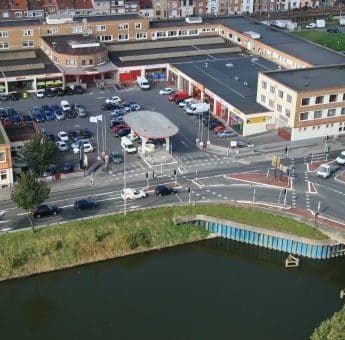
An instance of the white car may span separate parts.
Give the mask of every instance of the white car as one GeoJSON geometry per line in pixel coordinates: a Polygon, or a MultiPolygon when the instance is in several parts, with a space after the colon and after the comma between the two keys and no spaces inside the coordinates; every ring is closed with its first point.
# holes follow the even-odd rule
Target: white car
{"type": "Polygon", "coordinates": [[[43,98],[45,95],[45,90],[43,89],[39,89],[41,90],[37,90],[36,95],[37,98],[43,98]]]}
{"type": "Polygon", "coordinates": [[[66,132],[62,130],[60,131],[59,131],[57,135],[60,141],[66,142],[70,139],[69,138],[66,132]]]}
{"type": "Polygon", "coordinates": [[[161,95],[169,95],[173,93],[174,92],[176,91],[172,88],[168,87],[165,88],[160,90],[159,93],[161,95]]]}
{"type": "Polygon", "coordinates": [[[312,29],[312,28],[316,28],[316,23],[310,23],[306,25],[305,28],[312,29]]]}
{"type": "Polygon", "coordinates": [[[120,104],[122,102],[121,98],[117,96],[112,96],[114,97],[108,98],[104,101],[108,104],[120,104]]]}
{"type": "Polygon", "coordinates": [[[127,200],[132,200],[141,198],[145,198],[147,195],[144,191],[136,189],[128,188],[121,190],[121,195],[122,199],[127,200]]]}
{"type": "MultiPolygon", "coordinates": [[[[84,153],[89,153],[94,151],[94,147],[90,144],[92,143],[83,143],[83,147],[84,153]]],[[[74,147],[73,150],[74,154],[76,154],[80,152],[80,146],[76,147],[74,147]]]]}
{"type": "Polygon", "coordinates": [[[59,151],[68,151],[69,149],[68,145],[63,141],[57,141],[56,144],[58,147],[59,151]]]}
{"type": "Polygon", "coordinates": [[[336,163],[340,165],[345,165],[345,151],[343,151],[337,156],[336,161],[336,163]]]}
{"type": "Polygon", "coordinates": [[[89,139],[77,138],[75,139],[74,139],[72,144],[71,145],[72,149],[77,148],[82,144],[86,144],[90,143],[91,144],[89,139]]]}

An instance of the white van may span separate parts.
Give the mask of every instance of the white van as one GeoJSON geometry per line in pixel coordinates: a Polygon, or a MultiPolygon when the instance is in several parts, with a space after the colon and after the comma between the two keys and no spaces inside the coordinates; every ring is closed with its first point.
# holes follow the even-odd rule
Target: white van
{"type": "Polygon", "coordinates": [[[143,90],[147,90],[150,89],[150,85],[148,79],[147,81],[146,77],[142,76],[138,76],[137,79],[136,84],[137,82],[137,86],[143,90]]]}
{"type": "Polygon", "coordinates": [[[67,112],[65,111],[71,110],[71,106],[67,100],[62,100],[60,103],[60,104],[62,111],[67,112]]]}
{"type": "Polygon", "coordinates": [[[201,114],[205,112],[208,112],[210,108],[210,104],[208,103],[193,103],[195,104],[187,105],[186,105],[184,109],[185,109],[186,113],[191,114],[189,115],[197,114],[201,114]]]}
{"type": "Polygon", "coordinates": [[[121,146],[126,152],[130,154],[134,153],[138,152],[137,151],[136,147],[135,147],[130,139],[126,136],[125,136],[121,138],[121,146]]]}

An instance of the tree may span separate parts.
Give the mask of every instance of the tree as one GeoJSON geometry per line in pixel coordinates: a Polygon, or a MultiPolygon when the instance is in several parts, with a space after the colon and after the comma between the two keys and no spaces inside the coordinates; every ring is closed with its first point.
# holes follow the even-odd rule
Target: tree
{"type": "Polygon", "coordinates": [[[46,135],[42,134],[38,134],[33,136],[31,140],[24,145],[23,150],[23,157],[30,169],[38,175],[41,175],[47,167],[52,161],[54,157],[58,150],[57,146],[55,143],[48,139],[46,135]]]}
{"type": "Polygon", "coordinates": [[[32,228],[34,232],[34,226],[33,213],[36,207],[48,199],[50,191],[50,189],[47,183],[42,181],[38,180],[35,173],[31,169],[28,173],[23,173],[21,177],[17,182],[14,188],[11,193],[11,198],[18,206],[26,211],[29,220],[32,228]]]}
{"type": "Polygon", "coordinates": [[[319,327],[315,329],[311,337],[311,340],[345,340],[345,304],[340,311],[334,313],[332,317],[321,323],[319,327]]]}

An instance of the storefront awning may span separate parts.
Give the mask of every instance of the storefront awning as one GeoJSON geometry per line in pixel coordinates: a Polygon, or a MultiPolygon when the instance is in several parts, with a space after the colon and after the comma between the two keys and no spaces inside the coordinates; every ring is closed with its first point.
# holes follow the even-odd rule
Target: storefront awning
{"type": "Polygon", "coordinates": [[[61,80],[55,80],[54,83],[56,85],[62,84],[64,82],[61,80]]]}
{"type": "Polygon", "coordinates": [[[53,81],[46,81],[45,84],[47,86],[52,86],[56,83],[53,81]]]}
{"type": "Polygon", "coordinates": [[[37,86],[45,86],[45,82],[39,81],[41,82],[37,82],[37,86]]]}
{"type": "Polygon", "coordinates": [[[0,89],[5,89],[6,87],[5,86],[0,84],[0,89]]]}

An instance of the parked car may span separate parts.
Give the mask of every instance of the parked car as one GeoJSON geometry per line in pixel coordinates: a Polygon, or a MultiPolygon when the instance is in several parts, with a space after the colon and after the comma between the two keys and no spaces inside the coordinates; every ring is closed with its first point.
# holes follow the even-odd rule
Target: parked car
{"type": "Polygon", "coordinates": [[[74,93],[79,94],[83,94],[85,92],[84,88],[80,85],[74,85],[74,93]]]}
{"type": "Polygon", "coordinates": [[[65,115],[62,111],[59,105],[55,104],[53,106],[52,104],[52,109],[56,119],[58,120],[62,120],[65,119],[65,115]]]}
{"type": "Polygon", "coordinates": [[[118,164],[123,162],[123,156],[118,152],[114,151],[110,153],[110,160],[117,164],[118,164]]]}
{"type": "Polygon", "coordinates": [[[57,137],[52,133],[47,133],[45,134],[47,138],[48,139],[53,142],[56,142],[57,141],[57,137]]]}
{"type": "Polygon", "coordinates": [[[43,176],[46,177],[53,176],[56,172],[56,166],[52,164],[51,163],[43,173],[43,176]]]}
{"type": "Polygon", "coordinates": [[[88,138],[84,138],[78,137],[74,139],[73,140],[71,146],[72,149],[80,146],[80,144],[85,144],[90,143],[90,140],[88,138]]]}
{"type": "Polygon", "coordinates": [[[71,110],[66,110],[64,113],[66,118],[67,118],[71,119],[76,118],[77,115],[76,114],[73,110],[69,109],[71,110]]]}
{"type": "Polygon", "coordinates": [[[55,206],[49,205],[43,204],[45,205],[39,205],[34,211],[33,216],[36,218],[38,218],[51,215],[55,215],[61,211],[61,209],[55,206]]]}
{"type": "Polygon", "coordinates": [[[39,111],[37,112],[36,110],[33,114],[33,118],[35,122],[40,123],[45,122],[45,118],[41,112],[39,111]]]}
{"type": "Polygon", "coordinates": [[[125,124],[121,124],[117,125],[113,127],[112,126],[112,130],[114,133],[124,128],[128,128],[129,127],[125,124]]]}
{"type": "Polygon", "coordinates": [[[79,136],[83,138],[91,138],[92,136],[92,132],[88,129],[80,129],[79,132],[79,136]]]}
{"type": "Polygon", "coordinates": [[[128,188],[121,190],[121,195],[122,199],[127,200],[132,200],[141,198],[145,198],[147,195],[144,191],[136,189],[128,188]]]}
{"type": "Polygon", "coordinates": [[[98,202],[88,199],[81,199],[74,202],[74,208],[79,211],[81,210],[88,209],[93,209],[98,207],[98,202]]]}
{"type": "Polygon", "coordinates": [[[2,122],[4,127],[6,128],[11,127],[13,123],[10,118],[6,117],[7,118],[4,118],[2,122]]]}
{"type": "Polygon", "coordinates": [[[226,130],[223,125],[220,125],[216,126],[213,130],[213,132],[217,133],[223,130],[226,130]]]}
{"type": "Polygon", "coordinates": [[[176,103],[176,100],[183,100],[189,97],[189,93],[186,91],[179,91],[174,93],[169,96],[169,101],[172,101],[176,103]]]}
{"type": "Polygon", "coordinates": [[[68,144],[67,146],[66,142],[59,140],[61,141],[57,141],[56,144],[58,147],[59,151],[64,152],[64,151],[68,151],[69,149],[68,144]]]}
{"type": "Polygon", "coordinates": [[[63,112],[67,112],[67,111],[71,110],[71,106],[69,102],[67,100],[63,100],[60,102],[60,106],[63,112]]]}
{"type": "Polygon", "coordinates": [[[176,91],[174,89],[170,87],[166,87],[166,88],[160,90],[159,93],[161,95],[170,95],[174,92],[176,91]]]}
{"type": "Polygon", "coordinates": [[[48,88],[47,87],[44,91],[44,96],[47,97],[55,97],[56,95],[56,94],[52,89],[48,88]]]}
{"type": "Polygon", "coordinates": [[[123,109],[127,112],[135,111],[139,111],[141,108],[142,107],[138,104],[134,102],[129,102],[125,104],[123,109]]]}
{"type": "Polygon", "coordinates": [[[45,94],[45,90],[43,89],[39,89],[41,90],[37,90],[36,95],[37,98],[44,98],[45,94]]]}
{"type": "Polygon", "coordinates": [[[237,135],[237,133],[233,132],[235,131],[229,130],[222,130],[220,131],[219,131],[217,135],[219,135],[217,136],[221,138],[225,138],[236,137],[237,135]]]}
{"type": "Polygon", "coordinates": [[[166,185],[157,185],[155,189],[155,193],[157,196],[170,195],[172,193],[177,193],[177,190],[174,188],[170,186],[166,185]]]}
{"type": "Polygon", "coordinates": [[[8,101],[10,99],[9,96],[10,95],[5,94],[1,93],[3,94],[0,94],[0,101],[8,101]]]}
{"type": "Polygon", "coordinates": [[[132,130],[128,127],[124,127],[126,128],[123,128],[114,133],[114,137],[123,137],[128,135],[131,131],[132,130]]]}
{"type": "Polygon", "coordinates": [[[0,109],[0,120],[5,120],[3,119],[8,118],[8,114],[5,109],[0,109]]]}
{"type": "Polygon", "coordinates": [[[343,151],[337,156],[336,161],[336,163],[340,165],[345,165],[345,151],[343,151]]]}
{"type": "Polygon", "coordinates": [[[9,99],[13,101],[16,101],[20,100],[20,94],[18,92],[14,92],[9,94],[9,99]]]}
{"type": "MultiPolygon", "coordinates": [[[[87,153],[94,152],[94,148],[91,144],[90,142],[86,143],[83,143],[83,149],[84,153],[87,153]]],[[[79,143],[79,146],[74,147],[73,150],[74,154],[76,154],[80,152],[81,143],[80,145],[79,143]]]]}
{"type": "Polygon", "coordinates": [[[46,121],[54,120],[55,118],[55,116],[52,109],[48,106],[47,105],[43,105],[42,108],[42,115],[43,113],[46,121]]]}
{"type": "Polygon", "coordinates": [[[68,135],[64,130],[60,130],[57,135],[58,135],[59,140],[65,142],[69,141],[69,139],[68,135]]]}
{"type": "Polygon", "coordinates": [[[120,109],[120,108],[121,107],[116,104],[108,103],[106,103],[101,106],[101,110],[105,111],[109,111],[113,110],[120,109]]]}
{"type": "Polygon", "coordinates": [[[67,86],[64,90],[64,95],[73,95],[74,94],[74,90],[72,88],[68,87],[67,86]]]}
{"type": "Polygon", "coordinates": [[[64,90],[61,88],[55,88],[55,90],[54,91],[57,96],[64,96],[65,94],[64,90]]]}
{"type": "Polygon", "coordinates": [[[67,162],[63,164],[61,171],[63,173],[68,173],[73,172],[74,168],[73,164],[68,162],[67,162]]]}
{"type": "Polygon", "coordinates": [[[224,126],[221,122],[217,121],[211,121],[213,122],[209,122],[208,125],[209,130],[212,131],[218,126],[222,126],[220,127],[224,128],[224,126]]]}
{"type": "Polygon", "coordinates": [[[337,28],[327,28],[327,32],[330,33],[341,33],[341,31],[337,28]]]}
{"type": "Polygon", "coordinates": [[[31,114],[29,113],[31,112],[26,112],[28,113],[23,114],[22,119],[24,123],[29,123],[33,122],[33,119],[31,114]]]}
{"type": "Polygon", "coordinates": [[[316,28],[316,23],[313,22],[308,24],[305,26],[305,28],[310,29],[316,28]]]}
{"type": "Polygon", "coordinates": [[[112,96],[114,97],[109,98],[108,97],[105,101],[106,104],[112,103],[110,104],[120,104],[122,102],[121,98],[117,96],[112,96]]]}
{"type": "Polygon", "coordinates": [[[69,130],[68,133],[68,135],[69,139],[73,140],[77,138],[78,137],[78,133],[77,132],[73,130],[69,130]]]}
{"type": "Polygon", "coordinates": [[[74,110],[77,115],[79,118],[83,118],[87,117],[87,113],[84,107],[79,104],[77,104],[74,106],[74,110]]]}
{"type": "Polygon", "coordinates": [[[239,148],[241,148],[248,147],[248,143],[244,140],[232,140],[233,143],[236,143],[236,147],[239,148]]]}

